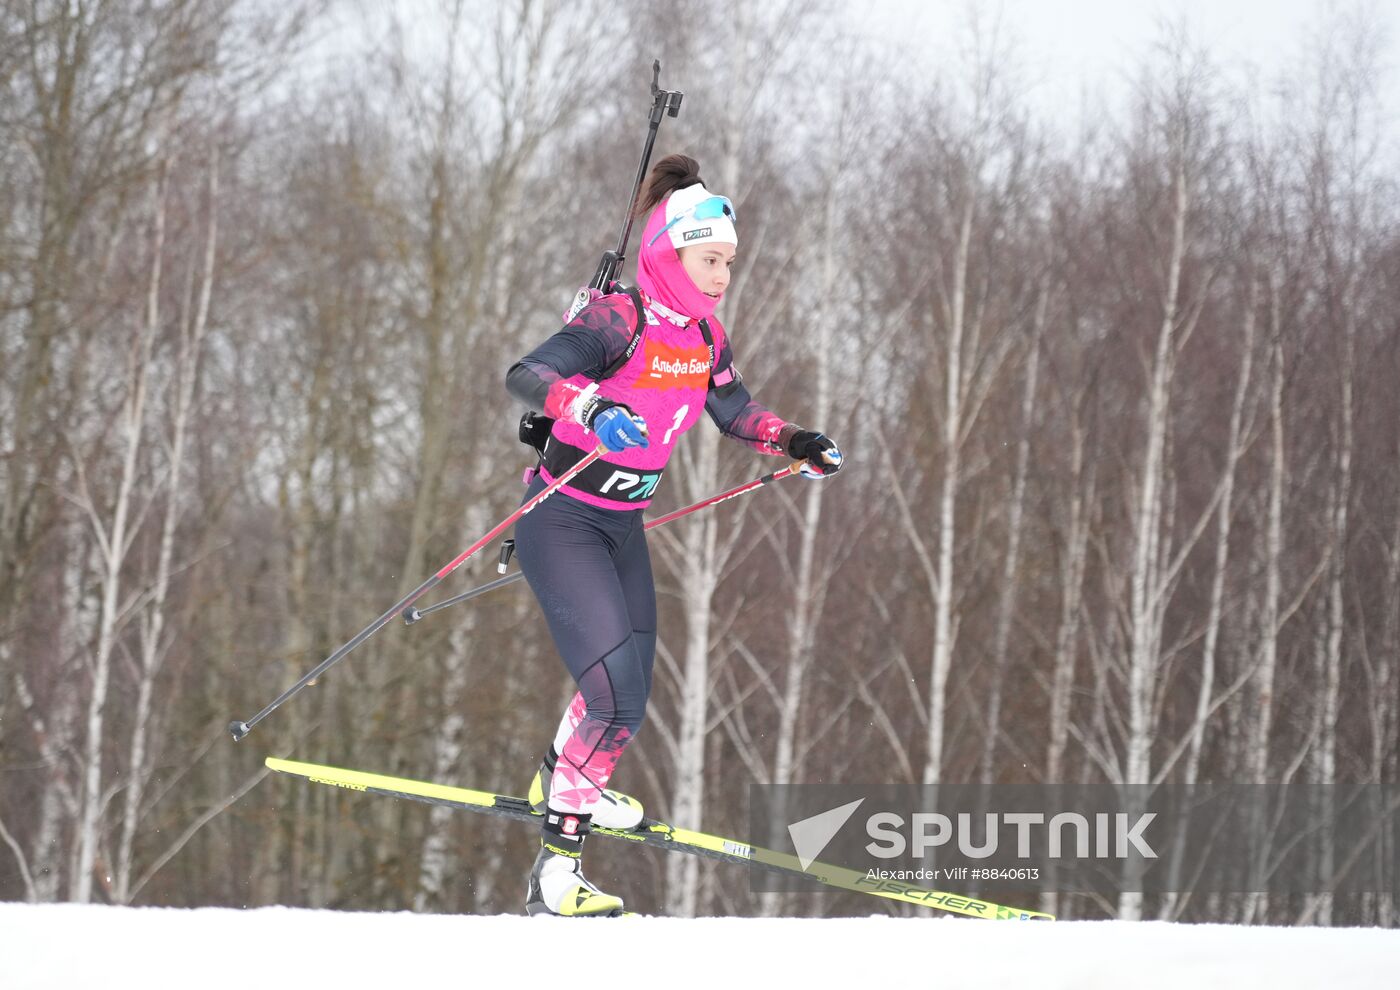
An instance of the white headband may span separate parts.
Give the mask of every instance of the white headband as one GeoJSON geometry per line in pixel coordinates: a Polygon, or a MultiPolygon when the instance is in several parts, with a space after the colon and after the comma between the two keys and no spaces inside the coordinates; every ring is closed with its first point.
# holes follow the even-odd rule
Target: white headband
{"type": "Polygon", "coordinates": [[[708,243],[738,244],[737,232],[733,222],[734,211],[729,199],[712,194],[700,182],[671,193],[665,204],[666,225],[661,230],[669,236],[672,246],[678,248],[708,243]]]}

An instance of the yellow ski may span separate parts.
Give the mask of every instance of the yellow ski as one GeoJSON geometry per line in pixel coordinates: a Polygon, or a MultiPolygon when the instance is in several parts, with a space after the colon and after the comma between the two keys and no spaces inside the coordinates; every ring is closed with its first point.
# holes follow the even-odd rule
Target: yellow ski
{"type": "MultiPolygon", "coordinates": [[[[713,835],[678,828],[646,818],[634,830],[624,831],[594,826],[592,833],[733,863],[759,867],[779,873],[802,877],[831,887],[868,894],[976,918],[995,920],[1052,920],[1054,915],[996,904],[978,898],[922,888],[897,881],[870,878],[863,872],[813,861],[804,870],[796,856],[713,835]]],[[[530,809],[527,799],[477,790],[269,757],[265,762],[270,769],[318,783],[363,792],[420,801],[537,823],[540,817],[530,809]]]]}

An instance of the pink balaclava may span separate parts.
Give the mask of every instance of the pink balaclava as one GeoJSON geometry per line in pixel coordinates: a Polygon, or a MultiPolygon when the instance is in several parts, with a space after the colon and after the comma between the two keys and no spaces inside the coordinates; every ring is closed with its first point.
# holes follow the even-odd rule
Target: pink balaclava
{"type": "Polygon", "coordinates": [[[698,203],[713,196],[702,184],[696,183],[674,192],[653,210],[644,230],[638,256],[637,278],[639,287],[652,299],[673,311],[697,321],[709,317],[720,301],[699,290],[683,267],[678,252],[679,247],[715,242],[737,244],[737,235],[729,216],[700,220],[686,214],[698,203]],[[682,217],[658,237],[663,228],[678,216],[682,217]]]}

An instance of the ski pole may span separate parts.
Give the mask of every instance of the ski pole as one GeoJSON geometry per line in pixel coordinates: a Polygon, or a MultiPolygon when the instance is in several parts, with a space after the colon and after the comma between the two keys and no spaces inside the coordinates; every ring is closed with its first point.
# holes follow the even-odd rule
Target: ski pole
{"type": "Polygon", "coordinates": [[[778,480],[797,474],[806,462],[804,459],[790,463],[787,467],[721,493],[648,522],[644,528],[649,530],[667,523],[686,515],[742,495],[778,480]]]}
{"type": "MultiPolygon", "coordinates": [[[[643,527],[648,531],[689,514],[745,494],[765,485],[797,473],[805,462],[800,460],[784,468],[648,522],[643,527]]],[[[405,624],[410,625],[429,614],[475,598],[493,590],[515,583],[523,578],[523,572],[519,571],[420,610],[411,605],[403,609],[402,613],[405,624]]],[[[503,553],[503,562],[507,555],[503,553]]]]}
{"type": "Polygon", "coordinates": [[[235,742],[241,740],[258,723],[372,635],[403,610],[449,575],[464,562],[574,477],[603,454],[606,448],[600,444],[577,463],[535,496],[523,504],[466,550],[430,577],[349,641],[343,645],[250,719],[246,721],[234,720],[227,726],[235,742]]]}

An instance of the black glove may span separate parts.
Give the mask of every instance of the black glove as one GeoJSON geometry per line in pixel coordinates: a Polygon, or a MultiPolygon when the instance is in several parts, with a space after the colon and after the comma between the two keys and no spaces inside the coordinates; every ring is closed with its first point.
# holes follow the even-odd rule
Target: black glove
{"type": "Polygon", "coordinates": [[[842,465],[842,455],[836,444],[823,434],[805,430],[800,430],[790,438],[788,445],[788,453],[792,458],[806,460],[800,474],[807,478],[816,479],[829,476],[837,472],[842,465]]]}

